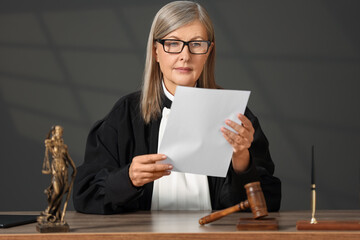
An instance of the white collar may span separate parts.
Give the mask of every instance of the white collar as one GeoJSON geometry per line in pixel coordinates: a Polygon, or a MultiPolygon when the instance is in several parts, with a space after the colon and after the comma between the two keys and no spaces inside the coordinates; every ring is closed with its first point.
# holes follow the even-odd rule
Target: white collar
{"type": "Polygon", "coordinates": [[[165,86],[164,81],[162,81],[162,85],[163,89],[164,92],[166,97],[170,100],[173,101],[174,100],[174,96],[167,90],[165,86]]]}

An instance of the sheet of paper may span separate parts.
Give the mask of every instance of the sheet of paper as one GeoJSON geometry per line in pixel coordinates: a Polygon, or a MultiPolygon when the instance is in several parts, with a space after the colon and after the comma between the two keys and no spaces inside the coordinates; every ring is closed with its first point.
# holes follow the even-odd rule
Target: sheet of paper
{"type": "Polygon", "coordinates": [[[232,147],[223,136],[221,130],[222,125],[226,127],[225,120],[229,119],[241,124],[240,120],[236,117],[240,113],[244,113],[250,95],[250,91],[227,90],[184,87],[178,86],[176,89],[175,97],[171,107],[171,110],[161,143],[158,152],[167,155],[167,159],[162,162],[166,163],[170,163],[174,166],[173,171],[188,173],[201,174],[211,176],[226,177],[232,154],[232,147]]]}

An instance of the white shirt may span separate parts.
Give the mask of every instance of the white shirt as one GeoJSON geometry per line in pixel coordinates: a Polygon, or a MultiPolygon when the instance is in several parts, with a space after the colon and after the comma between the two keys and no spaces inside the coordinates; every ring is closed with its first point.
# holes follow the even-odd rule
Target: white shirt
{"type": "MultiPolygon", "coordinates": [[[[209,188],[207,176],[187,173],[174,172],[173,170],[169,176],[165,176],[154,181],[153,190],[151,210],[211,210],[211,205],[209,188]]],[[[162,118],[160,123],[158,145],[158,150],[159,148],[167,122],[171,110],[165,107],[164,106],[162,113],[162,118]]],[[[162,83],[163,89],[166,96],[173,102],[174,97],[166,88],[163,82],[162,83]]]]}

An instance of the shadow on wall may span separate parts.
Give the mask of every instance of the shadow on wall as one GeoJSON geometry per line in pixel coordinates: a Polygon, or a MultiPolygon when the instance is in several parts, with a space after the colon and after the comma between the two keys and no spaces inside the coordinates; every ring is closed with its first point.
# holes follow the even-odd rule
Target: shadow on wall
{"type": "MultiPolygon", "coordinates": [[[[85,1],[81,2],[65,1],[60,5],[47,3],[43,5],[42,1],[34,1],[30,4],[26,1],[8,1],[1,3],[0,18],[0,104],[2,112],[1,123],[2,132],[1,141],[1,186],[7,194],[2,199],[1,210],[27,210],[44,208],[45,197],[42,192],[50,180],[47,176],[41,176],[41,167],[44,154],[44,139],[51,126],[57,124],[64,126],[64,138],[69,147],[69,152],[78,166],[82,161],[86,137],[92,124],[105,115],[120,96],[139,88],[146,42],[140,41],[149,29],[149,22],[133,21],[133,17],[141,14],[133,3],[103,1],[103,3],[93,5],[85,1]]],[[[153,15],[153,5],[144,4],[141,9],[143,17],[153,15]]]]}

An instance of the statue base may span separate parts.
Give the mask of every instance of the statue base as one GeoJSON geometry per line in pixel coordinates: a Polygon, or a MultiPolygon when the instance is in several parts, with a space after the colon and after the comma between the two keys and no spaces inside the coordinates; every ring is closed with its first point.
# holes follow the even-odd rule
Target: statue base
{"type": "Polygon", "coordinates": [[[54,223],[48,222],[46,223],[38,223],[36,227],[36,230],[41,233],[50,233],[65,232],[69,232],[70,230],[70,229],[69,225],[65,222],[65,223],[56,222],[54,223]]]}

